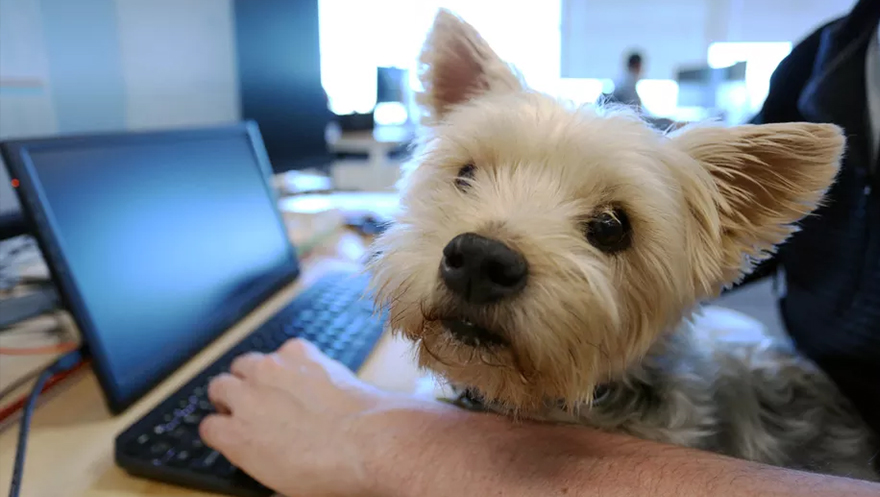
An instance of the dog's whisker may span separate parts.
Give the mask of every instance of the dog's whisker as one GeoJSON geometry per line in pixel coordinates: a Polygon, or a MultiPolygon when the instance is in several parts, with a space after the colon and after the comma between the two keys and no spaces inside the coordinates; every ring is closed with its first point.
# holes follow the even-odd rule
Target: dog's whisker
{"type": "Polygon", "coordinates": [[[422,349],[430,356],[436,361],[440,364],[447,366],[451,366],[451,364],[443,360],[436,354],[431,350],[430,346],[428,346],[425,340],[421,340],[420,343],[422,349]]]}
{"type": "Polygon", "coordinates": [[[488,350],[484,349],[479,349],[479,357],[482,364],[495,368],[499,368],[510,369],[510,366],[502,363],[493,363],[487,360],[484,354],[488,353],[490,356],[494,356],[495,352],[491,349],[488,350]]]}
{"type": "Polygon", "coordinates": [[[465,361],[469,364],[473,362],[475,356],[479,353],[481,359],[482,361],[482,352],[476,347],[471,347],[471,352],[470,357],[465,361]]]}

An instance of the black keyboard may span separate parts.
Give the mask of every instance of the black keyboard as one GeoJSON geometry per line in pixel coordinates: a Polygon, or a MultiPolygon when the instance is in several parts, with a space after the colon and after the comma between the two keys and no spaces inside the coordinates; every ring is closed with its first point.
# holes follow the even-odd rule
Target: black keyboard
{"type": "Polygon", "coordinates": [[[374,313],[373,300],[365,295],[367,277],[348,274],[328,275],[315,283],[274,316],[172,395],[117,437],[115,447],[116,463],[131,474],[194,488],[243,497],[273,495],[272,491],[258,483],[200,440],[197,427],[203,418],[215,410],[207,398],[207,385],[214,376],[227,371],[234,357],[250,351],[271,352],[292,337],[303,337],[316,345],[324,352],[356,372],[375,345],[383,330],[385,315],[374,313]]]}

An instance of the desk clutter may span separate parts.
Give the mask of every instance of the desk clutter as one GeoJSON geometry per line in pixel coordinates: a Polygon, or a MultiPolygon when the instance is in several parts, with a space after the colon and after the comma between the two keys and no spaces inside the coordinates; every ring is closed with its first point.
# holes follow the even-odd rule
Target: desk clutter
{"type": "Polygon", "coordinates": [[[393,192],[360,191],[356,192],[333,190],[333,181],[330,177],[316,173],[294,171],[276,175],[274,183],[281,196],[280,207],[290,238],[301,257],[307,257],[313,249],[344,229],[354,229],[362,235],[369,237],[379,234],[390,221],[398,206],[398,195],[393,192]]]}
{"type": "MultiPolygon", "coordinates": [[[[78,349],[81,345],[81,340],[74,324],[67,312],[57,310],[15,324],[0,331],[0,430],[6,429],[20,417],[28,395],[34,387],[40,373],[64,354],[78,349]]],[[[85,361],[81,361],[74,370],[54,375],[41,390],[42,395],[47,393],[85,365],[85,361]]]]}
{"type": "MultiPolygon", "coordinates": [[[[70,315],[60,308],[60,301],[55,287],[49,279],[48,269],[32,236],[19,236],[0,242],[0,431],[18,420],[28,395],[34,386],[41,371],[63,355],[80,347],[81,340],[70,315]]],[[[41,391],[47,392],[63,381],[69,374],[54,375],[41,391]]]]}

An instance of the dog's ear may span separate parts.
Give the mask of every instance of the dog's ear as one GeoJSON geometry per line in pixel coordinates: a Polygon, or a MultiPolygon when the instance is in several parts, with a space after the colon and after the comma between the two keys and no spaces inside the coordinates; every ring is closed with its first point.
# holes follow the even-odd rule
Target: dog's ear
{"type": "MultiPolygon", "coordinates": [[[[793,225],[816,208],[835,178],[843,152],[845,141],[840,127],[828,124],[786,123],[785,124],[745,125],[728,128],[716,127],[698,127],[681,130],[671,135],[674,143],[696,160],[709,172],[713,201],[718,213],[715,230],[709,237],[722,245],[712,250],[719,258],[721,284],[732,283],[750,270],[753,263],[766,257],[797,228],[793,225]]],[[[701,212],[696,215],[705,218],[701,212]]]]}
{"type": "Polygon", "coordinates": [[[429,119],[440,120],[451,107],[465,102],[474,97],[490,91],[514,91],[523,89],[521,81],[511,68],[501,60],[474,28],[448,10],[442,9],[437,14],[420,56],[420,80],[425,90],[419,95],[419,102],[427,111],[429,119]]]}

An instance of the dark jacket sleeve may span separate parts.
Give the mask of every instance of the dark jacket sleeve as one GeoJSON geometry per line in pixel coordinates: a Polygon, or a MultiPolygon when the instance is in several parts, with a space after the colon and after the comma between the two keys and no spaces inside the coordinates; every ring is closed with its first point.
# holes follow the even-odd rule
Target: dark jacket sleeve
{"type": "MultiPolygon", "coordinates": [[[[761,124],[804,121],[798,109],[798,100],[811,75],[823,32],[828,27],[837,20],[825,24],[796,45],[791,52],[777,67],[771,77],[768,95],[760,111],[751,119],[750,124],[761,124]]],[[[731,289],[732,290],[775,274],[780,264],[775,256],[765,260],[740,282],[731,289]]]]}

